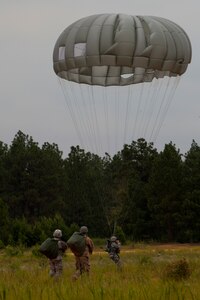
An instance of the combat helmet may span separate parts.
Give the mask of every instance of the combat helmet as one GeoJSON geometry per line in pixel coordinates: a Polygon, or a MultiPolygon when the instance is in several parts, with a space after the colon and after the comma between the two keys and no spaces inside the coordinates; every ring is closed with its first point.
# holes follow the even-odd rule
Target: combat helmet
{"type": "Polygon", "coordinates": [[[88,232],[88,230],[87,226],[82,226],[80,229],[80,233],[85,234],[89,233],[88,232]]]}
{"type": "Polygon", "coordinates": [[[56,229],[53,234],[53,237],[56,238],[61,238],[62,236],[62,231],[60,229],[56,229]]]}
{"type": "Polygon", "coordinates": [[[117,237],[115,236],[111,236],[110,240],[111,242],[115,242],[117,239],[117,237]]]}

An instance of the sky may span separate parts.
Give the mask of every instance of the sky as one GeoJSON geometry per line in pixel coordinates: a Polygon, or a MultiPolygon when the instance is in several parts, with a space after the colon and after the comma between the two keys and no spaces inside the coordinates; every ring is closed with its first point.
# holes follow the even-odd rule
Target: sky
{"type": "Polygon", "coordinates": [[[155,144],[158,150],[163,150],[164,145],[172,141],[183,155],[189,150],[193,139],[200,145],[200,83],[199,79],[200,59],[200,20],[199,15],[200,5],[198,0],[170,0],[166,1],[160,0],[125,0],[121,1],[111,0],[103,0],[99,1],[91,0],[80,1],[76,0],[0,0],[0,120],[0,141],[10,145],[16,133],[20,130],[25,134],[32,136],[34,141],[41,145],[46,142],[56,143],[66,158],[72,145],[78,145],[79,141],[68,113],[61,88],[53,70],[52,55],[55,42],[62,31],[72,23],[79,19],[93,14],[108,13],[121,13],[133,15],[146,15],[163,17],[175,22],[183,28],[189,36],[192,46],[192,61],[186,72],[182,77],[174,98],[155,144]]]}

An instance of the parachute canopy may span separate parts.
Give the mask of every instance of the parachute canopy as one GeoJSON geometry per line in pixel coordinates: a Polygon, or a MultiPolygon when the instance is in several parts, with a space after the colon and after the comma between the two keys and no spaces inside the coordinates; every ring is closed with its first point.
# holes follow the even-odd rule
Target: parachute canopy
{"type": "Polygon", "coordinates": [[[75,22],[64,30],[58,39],[54,47],[53,60],[54,71],[58,76],[67,80],[91,85],[110,86],[121,86],[144,82],[150,82],[155,78],[161,78],[165,76],[173,77],[184,73],[191,60],[191,45],[188,36],[182,28],[173,22],[160,17],[148,16],[133,16],[122,14],[101,14],[85,17],[75,22]]]}
{"type": "Polygon", "coordinates": [[[64,94],[68,110],[74,125],[81,147],[100,155],[106,152],[112,154],[122,149],[123,145],[139,138],[143,138],[150,142],[155,142],[159,133],[181,77],[191,60],[191,45],[188,37],[184,30],[175,23],[163,18],[151,16],[133,16],[122,14],[100,14],[86,17],[75,22],[63,31],[55,44],[53,56],[53,66],[64,94]]]}

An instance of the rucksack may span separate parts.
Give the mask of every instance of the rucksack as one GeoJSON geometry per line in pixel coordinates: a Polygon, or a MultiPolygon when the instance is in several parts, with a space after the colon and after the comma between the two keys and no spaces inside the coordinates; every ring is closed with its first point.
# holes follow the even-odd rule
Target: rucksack
{"type": "Polygon", "coordinates": [[[55,259],[58,255],[58,240],[56,240],[53,238],[47,238],[41,245],[39,249],[39,251],[43,254],[48,258],[51,259],[55,259]]]}
{"type": "Polygon", "coordinates": [[[85,237],[79,232],[74,232],[72,236],[68,239],[67,244],[68,246],[71,250],[76,256],[82,256],[85,250],[86,246],[85,237]]]}

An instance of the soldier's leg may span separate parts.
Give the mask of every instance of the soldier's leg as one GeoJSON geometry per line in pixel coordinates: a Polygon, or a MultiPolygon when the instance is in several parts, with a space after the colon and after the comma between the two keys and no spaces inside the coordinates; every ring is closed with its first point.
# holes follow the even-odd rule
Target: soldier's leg
{"type": "Polygon", "coordinates": [[[89,276],[90,270],[90,261],[88,256],[83,256],[81,259],[81,273],[87,273],[89,276]]]}
{"type": "Polygon", "coordinates": [[[122,264],[120,258],[118,254],[114,254],[110,255],[110,257],[114,262],[117,266],[119,268],[121,268],[122,264]]]}
{"type": "Polygon", "coordinates": [[[50,270],[49,275],[51,276],[55,276],[56,273],[55,264],[54,260],[49,260],[50,270]]]}
{"type": "Polygon", "coordinates": [[[76,263],[75,264],[76,270],[73,276],[72,277],[73,280],[79,279],[78,278],[81,274],[81,268],[80,257],[75,256],[76,263]]]}
{"type": "Polygon", "coordinates": [[[61,275],[63,270],[62,259],[58,259],[60,260],[56,260],[55,265],[55,276],[58,277],[61,275]]]}
{"type": "Polygon", "coordinates": [[[121,270],[122,266],[122,263],[120,258],[118,254],[117,253],[114,257],[114,261],[118,268],[119,269],[121,270]]]}
{"type": "Polygon", "coordinates": [[[115,255],[110,253],[109,256],[111,260],[115,262],[115,255]]]}

